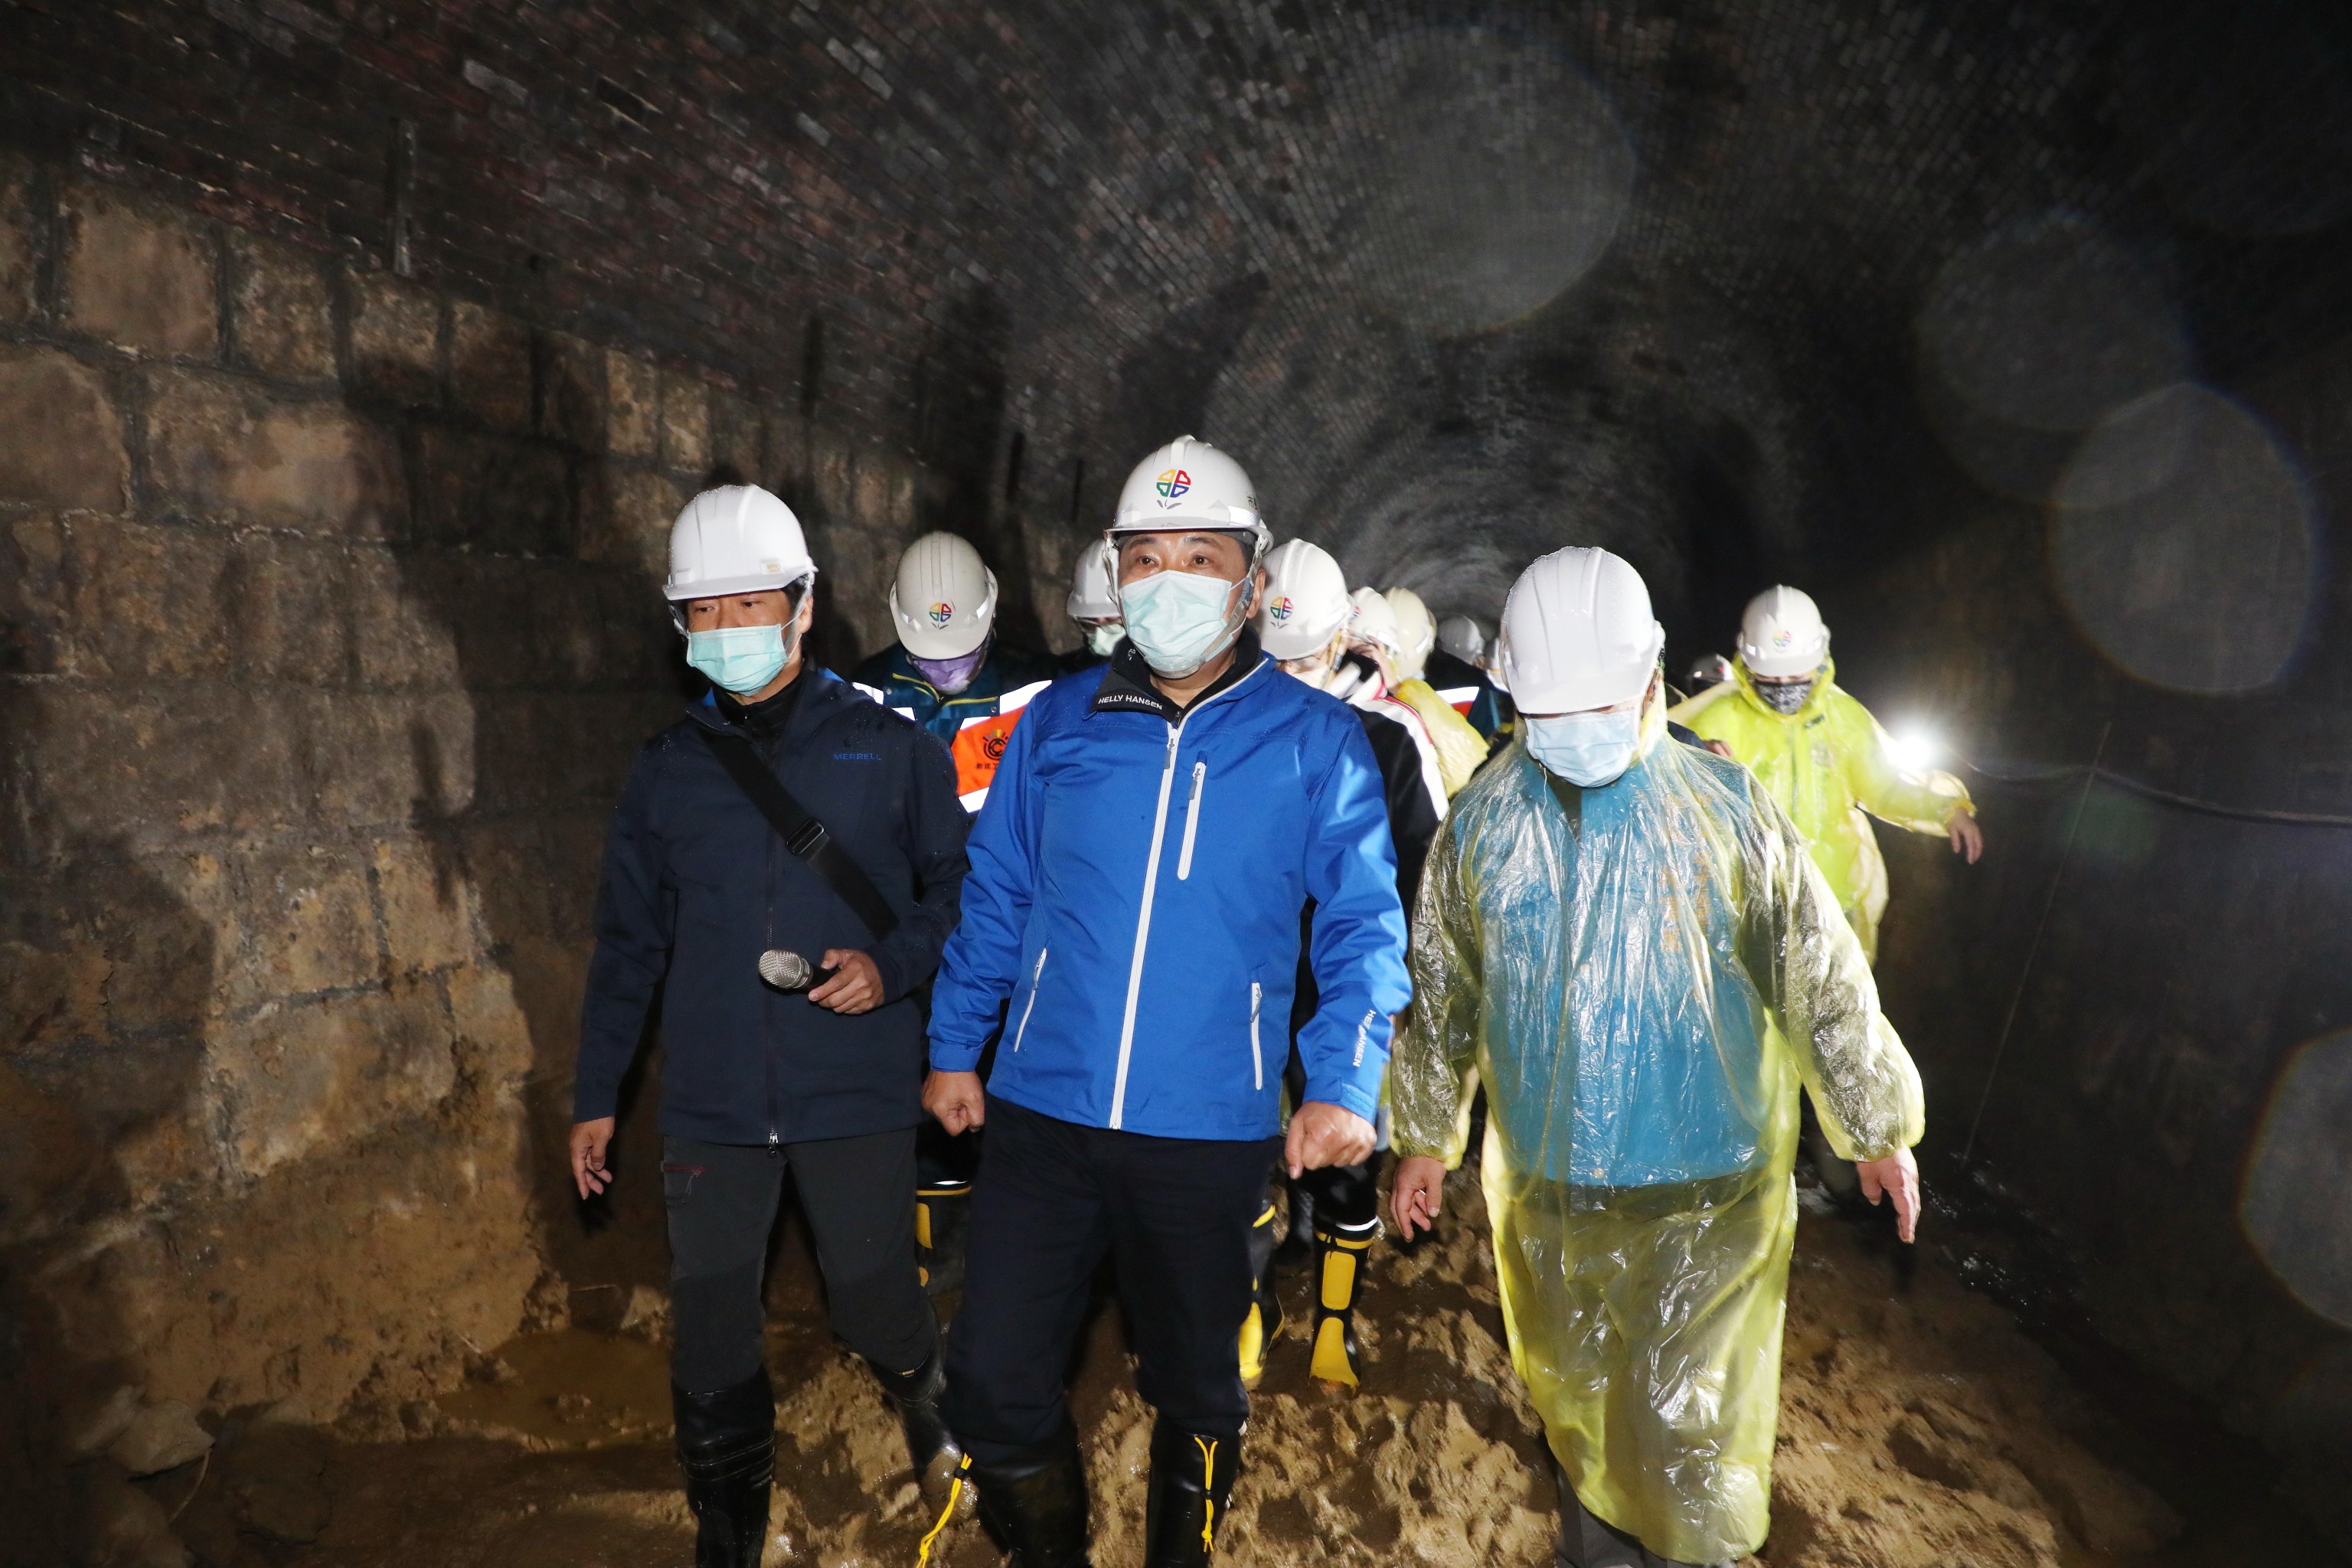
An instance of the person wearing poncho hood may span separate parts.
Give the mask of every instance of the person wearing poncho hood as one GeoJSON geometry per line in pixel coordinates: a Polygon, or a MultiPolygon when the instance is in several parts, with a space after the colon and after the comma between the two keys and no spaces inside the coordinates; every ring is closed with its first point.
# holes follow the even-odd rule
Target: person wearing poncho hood
{"type": "Polygon", "coordinates": [[[1884,1017],[1863,950],[1790,818],[1743,766],[1695,746],[1666,743],[1659,629],[1639,574],[1606,551],[1570,548],[1535,562],[1511,590],[1497,662],[1522,719],[1518,737],[1456,797],[1425,865],[1409,960],[1415,992],[1396,1041],[1389,1087],[1398,1166],[1391,1213],[1405,1237],[1438,1219],[1444,1172],[1464,1156],[1473,1083],[1484,1082],[1489,1106],[1481,1165],[1512,1357],[1542,1418],[1561,1483],[1560,1568],[1633,1568],[1729,1563],[1754,1551],[1766,1536],[1787,1276],[1796,1215],[1792,1172],[1801,1087],[1874,1200],[1891,1194],[1904,1240],[1915,1235],[1923,1107],[1916,1069],[1884,1017]]]}

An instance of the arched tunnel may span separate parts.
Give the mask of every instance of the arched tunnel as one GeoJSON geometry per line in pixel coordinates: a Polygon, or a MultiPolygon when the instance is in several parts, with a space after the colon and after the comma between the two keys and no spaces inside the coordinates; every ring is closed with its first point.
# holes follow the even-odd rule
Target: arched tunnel
{"type": "MultiPolygon", "coordinates": [[[[671,519],[706,485],[756,482],[794,510],[817,565],[814,658],[842,674],[895,640],[887,594],[903,547],[937,530],[966,539],[998,576],[997,643],[1051,654],[1080,643],[1064,600],[1134,463],[1188,433],[1244,464],[1273,535],[1323,544],[1349,579],[1493,624],[1520,571],[1561,546],[1605,546],[1647,580],[1675,680],[1773,584],[1805,588],[1832,630],[1836,681],[1975,799],[1984,858],[1881,825],[1891,892],[1875,978],[1926,1091],[1919,1243],[1807,1188],[1789,1310],[1768,1565],[1783,1568],[2329,1563],[2352,1547],[2352,636],[2342,525],[2352,464],[2352,18],[2297,1],[1423,1],[16,0],[0,7],[0,1561],[220,1567],[693,1560],[669,1435],[657,1040],[626,1090],[609,1195],[577,1199],[563,1152],[606,820],[640,745],[697,696],[660,593],[671,519]]],[[[1558,1491],[1505,1337],[1473,1171],[1436,1238],[1374,1256],[1361,1388],[1343,1398],[1307,1377],[1304,1304],[1260,1391],[1223,1553],[1262,1563],[1549,1563],[1558,1491]]],[[[769,1563],[913,1563],[928,1527],[881,1394],[828,1335],[806,1234],[784,1219],[766,1297],[782,1431],[769,1563]]],[[[1102,1563],[1139,1561],[1146,1413],[1107,1306],[1076,1370],[1102,1563]]],[[[1000,1562],[979,1523],[950,1523],[932,1562],[1000,1562]]]]}

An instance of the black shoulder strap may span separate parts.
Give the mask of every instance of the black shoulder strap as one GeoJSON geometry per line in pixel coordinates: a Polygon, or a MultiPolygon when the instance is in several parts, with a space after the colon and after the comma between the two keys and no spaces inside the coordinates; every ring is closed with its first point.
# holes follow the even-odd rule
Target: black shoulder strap
{"type": "Polygon", "coordinates": [[[822,823],[804,809],[757,754],[747,740],[696,726],[710,751],[784,842],[788,849],[816,871],[868,928],[877,942],[889,936],[899,921],[862,868],[836,843],[822,823]]]}

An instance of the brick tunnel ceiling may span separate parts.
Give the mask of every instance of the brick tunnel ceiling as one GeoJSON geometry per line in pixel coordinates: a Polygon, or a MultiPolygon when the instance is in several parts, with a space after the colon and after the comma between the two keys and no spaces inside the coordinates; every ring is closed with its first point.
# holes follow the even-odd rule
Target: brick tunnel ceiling
{"type": "MultiPolygon", "coordinates": [[[[2033,502],[2066,484],[2115,487],[2142,445],[2217,403],[2198,386],[2347,329],[2352,73],[2318,6],[2116,3],[2023,7],[1789,0],[1760,6],[1076,5],[821,8],[782,3],[499,9],[398,1],[363,8],[214,3],[168,33],[121,16],[68,29],[20,13],[54,100],[140,105],[119,122],[54,110],[90,161],[174,168],[245,222],[335,233],[353,254],[379,249],[395,116],[415,121],[417,270],[542,318],[634,332],[852,417],[957,479],[967,508],[1010,486],[1065,533],[1097,527],[1124,468],[1147,447],[1189,428],[1244,458],[1277,531],[1333,544],[1355,580],[1413,584],[1438,607],[1493,611],[1518,563],[1563,542],[1612,544],[1653,574],[1669,622],[1720,624],[1765,575],[1866,567],[1920,542],[1955,482],[2033,502]],[[2094,431],[2107,443],[2088,478],[2071,472],[2094,431]],[[277,168],[238,161],[259,141],[280,149],[277,168]]],[[[2294,476],[2254,475],[2291,511],[2294,476]]]]}

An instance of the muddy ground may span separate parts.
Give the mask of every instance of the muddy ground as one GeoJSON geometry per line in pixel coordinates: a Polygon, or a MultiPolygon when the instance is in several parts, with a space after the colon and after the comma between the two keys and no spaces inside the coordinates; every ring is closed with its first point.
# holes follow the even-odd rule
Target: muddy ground
{"type": "MultiPolygon", "coordinates": [[[[2338,1562],[2283,1510],[2249,1454],[2137,1412],[2127,1421],[2088,1397],[2002,1310],[1966,1289],[1927,1247],[1906,1280],[1873,1226],[1837,1217],[1809,1195],[1792,1278],[1773,1533],[1751,1568],[2259,1568],[2338,1562]]],[[[207,1568],[685,1568],[692,1532],[668,1452],[664,1304],[649,1293],[598,1302],[591,1290],[572,1298],[607,1331],[575,1326],[527,1336],[478,1356],[466,1387],[406,1411],[407,1441],[369,1442],[251,1413],[231,1419],[205,1460],[138,1484],[207,1568]]],[[[1482,1205],[1472,1173],[1454,1177],[1444,1231],[1408,1254],[1382,1246],[1359,1314],[1369,1365],[1364,1390],[1347,1397],[1307,1379],[1307,1282],[1286,1280],[1287,1327],[1261,1391],[1221,1556],[1240,1564],[1548,1564],[1555,1500],[1537,1424],[1508,1364],[1482,1205]]],[[[842,1568],[911,1564],[927,1525],[891,1416],[869,1375],[829,1341],[805,1246],[787,1234],[772,1285],[772,1347],[780,1403],[779,1481],[768,1562],[842,1568]]],[[[1106,1567],[1138,1563],[1150,1415],[1134,1393],[1116,1310],[1105,1305],[1081,1359],[1077,1397],[1096,1505],[1097,1561],[1106,1567]]],[[[952,1524],[932,1560],[961,1568],[1001,1561],[977,1522],[952,1524]]],[[[168,1545],[120,1557],[169,1564],[168,1545]]]]}

